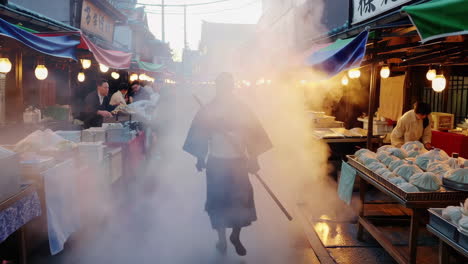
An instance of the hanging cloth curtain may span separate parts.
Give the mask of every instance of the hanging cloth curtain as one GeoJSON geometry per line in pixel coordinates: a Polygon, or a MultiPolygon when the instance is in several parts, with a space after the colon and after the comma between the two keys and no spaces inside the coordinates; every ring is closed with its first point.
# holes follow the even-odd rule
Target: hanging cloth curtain
{"type": "Polygon", "coordinates": [[[109,50],[101,48],[92,42],[82,33],[81,35],[82,41],[82,46],[85,45],[93,54],[95,58],[99,63],[107,66],[114,69],[129,69],[131,64],[132,53],[128,53],[120,51],[109,50]]]}
{"type": "Polygon", "coordinates": [[[342,71],[360,66],[360,64],[365,55],[367,39],[368,39],[368,31],[366,30],[355,37],[343,40],[339,39],[334,43],[311,54],[306,60],[307,65],[328,75],[328,77],[332,77],[342,71]]]}
{"type": "Polygon", "coordinates": [[[46,37],[67,36],[76,35],[80,38],[80,42],[76,49],[81,49],[88,50],[93,54],[97,62],[105,65],[110,68],[117,69],[129,69],[131,63],[132,53],[129,53],[120,51],[110,50],[104,49],[98,46],[88,39],[85,34],[80,31],[74,32],[57,32],[35,33],[35,35],[40,36],[46,37]]]}
{"type": "Polygon", "coordinates": [[[41,53],[56,57],[65,58],[76,60],[76,47],[80,42],[79,40],[75,39],[71,36],[65,36],[43,37],[32,34],[22,29],[15,26],[0,18],[0,35],[2,35],[14,39],[35,50],[41,53]]]}
{"type": "Polygon", "coordinates": [[[148,62],[138,61],[138,64],[139,68],[145,71],[156,73],[163,72],[164,66],[165,65],[159,64],[150,63],[148,62]]]}
{"type": "Polygon", "coordinates": [[[443,37],[468,34],[468,0],[432,0],[432,1],[417,5],[403,6],[402,11],[408,14],[412,22],[416,27],[419,34],[423,42],[443,37]]]}

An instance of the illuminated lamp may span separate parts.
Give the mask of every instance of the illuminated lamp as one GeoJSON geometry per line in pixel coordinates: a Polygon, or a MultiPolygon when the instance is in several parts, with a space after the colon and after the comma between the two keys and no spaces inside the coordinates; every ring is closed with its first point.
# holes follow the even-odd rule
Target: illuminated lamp
{"type": "Polygon", "coordinates": [[[349,78],[354,79],[356,79],[360,77],[361,75],[361,73],[359,69],[357,68],[353,69],[352,69],[348,71],[348,74],[349,78]]]}
{"type": "Polygon", "coordinates": [[[347,86],[349,84],[349,80],[347,76],[345,75],[344,75],[341,80],[342,85],[347,86]]]}
{"type": "Polygon", "coordinates": [[[7,58],[0,58],[0,73],[4,73],[5,74],[10,72],[12,68],[12,65],[9,59],[7,58]]]}
{"type": "Polygon", "coordinates": [[[117,72],[112,72],[111,75],[112,78],[116,80],[120,78],[120,74],[117,72]]]}
{"type": "Polygon", "coordinates": [[[109,67],[103,64],[99,64],[100,70],[103,74],[104,73],[108,72],[109,68],[109,67]]]}
{"type": "Polygon", "coordinates": [[[389,77],[390,75],[390,68],[387,66],[383,66],[381,69],[380,74],[381,78],[385,78],[384,79],[389,77]]]}
{"type": "Polygon", "coordinates": [[[78,81],[80,82],[84,82],[85,80],[85,75],[83,71],[80,71],[77,76],[78,81]]]}
{"type": "Polygon", "coordinates": [[[131,74],[129,78],[130,82],[133,82],[138,80],[138,74],[134,73],[135,74],[131,74]]]}
{"type": "Polygon", "coordinates": [[[445,79],[444,75],[436,75],[432,82],[432,89],[436,92],[442,92],[446,87],[446,77],[445,79]]]}
{"type": "Polygon", "coordinates": [[[81,59],[81,62],[83,69],[87,69],[91,67],[91,62],[92,64],[91,60],[87,59],[81,59]]]}
{"type": "Polygon", "coordinates": [[[35,70],[35,75],[37,79],[41,80],[45,80],[47,78],[48,74],[48,70],[45,65],[41,64],[39,66],[38,64],[35,70]]]}
{"type": "Polygon", "coordinates": [[[437,74],[435,69],[429,69],[427,73],[426,72],[426,76],[427,80],[432,81],[435,79],[437,74]]]}

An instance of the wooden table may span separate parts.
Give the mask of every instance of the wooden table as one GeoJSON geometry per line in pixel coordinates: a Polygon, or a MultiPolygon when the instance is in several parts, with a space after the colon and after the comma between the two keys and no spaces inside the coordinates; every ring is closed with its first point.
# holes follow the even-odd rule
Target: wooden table
{"type": "MultiPolygon", "coordinates": [[[[371,172],[367,170],[355,160],[353,156],[348,156],[348,161],[349,165],[356,169],[358,176],[362,179],[360,182],[360,198],[362,205],[359,213],[358,228],[358,233],[357,235],[359,240],[363,240],[363,233],[364,229],[368,231],[391,256],[400,264],[407,263],[416,263],[417,253],[417,241],[421,218],[424,212],[429,208],[436,208],[445,207],[451,205],[456,205],[468,197],[468,193],[458,192],[453,192],[465,198],[458,200],[432,199],[434,200],[408,200],[388,187],[379,182],[371,172]],[[367,189],[370,184],[390,197],[402,206],[411,211],[410,224],[409,248],[402,250],[392,244],[390,240],[385,235],[377,226],[371,222],[372,216],[365,216],[365,211],[364,207],[367,189]]],[[[388,220],[402,220],[395,217],[385,219],[388,220]]]]}
{"type": "Polygon", "coordinates": [[[459,253],[467,259],[468,259],[468,250],[462,247],[451,239],[446,236],[431,226],[427,224],[427,229],[434,235],[439,238],[439,263],[442,264],[448,264],[449,262],[449,253],[450,249],[453,249],[459,253]]]}

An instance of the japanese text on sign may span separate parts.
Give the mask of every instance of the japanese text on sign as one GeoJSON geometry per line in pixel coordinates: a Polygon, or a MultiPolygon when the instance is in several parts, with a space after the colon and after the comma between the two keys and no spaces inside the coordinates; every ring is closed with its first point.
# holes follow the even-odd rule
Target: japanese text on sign
{"type": "Polygon", "coordinates": [[[108,41],[113,41],[114,23],[111,17],[107,15],[99,9],[89,1],[85,0],[83,3],[82,15],[81,24],[81,28],[89,32],[93,33],[102,37],[108,41]]]}
{"type": "Polygon", "coordinates": [[[353,18],[352,23],[355,24],[374,17],[380,14],[385,12],[403,5],[413,0],[353,0],[353,18]]]}

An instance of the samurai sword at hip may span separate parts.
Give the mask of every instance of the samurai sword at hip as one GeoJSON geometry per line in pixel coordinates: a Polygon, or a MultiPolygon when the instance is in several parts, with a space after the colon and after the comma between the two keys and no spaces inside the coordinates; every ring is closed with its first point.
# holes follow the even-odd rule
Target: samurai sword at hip
{"type": "Polygon", "coordinates": [[[201,172],[206,168],[207,186],[207,199],[205,205],[205,209],[209,216],[212,228],[218,231],[218,240],[216,247],[221,253],[225,254],[227,249],[226,228],[232,228],[230,239],[236,250],[237,254],[244,256],[247,252],[240,239],[241,228],[248,226],[257,219],[253,190],[248,174],[255,174],[259,179],[268,192],[290,220],[292,219],[262,179],[257,174],[260,168],[258,162],[258,156],[271,149],[272,144],[268,136],[257,118],[250,109],[236,98],[232,92],[234,88],[234,79],[230,73],[221,73],[216,80],[216,96],[211,102],[201,108],[196,115],[189,130],[183,149],[197,158],[196,169],[201,172]]]}

